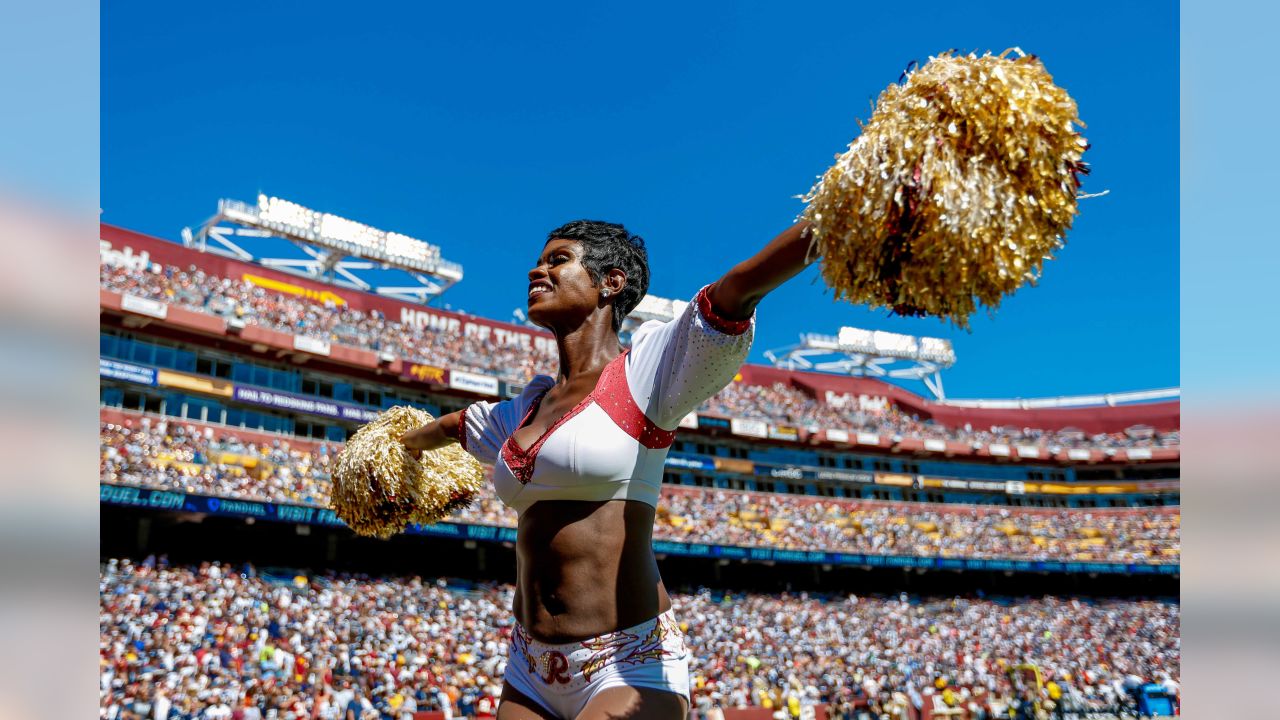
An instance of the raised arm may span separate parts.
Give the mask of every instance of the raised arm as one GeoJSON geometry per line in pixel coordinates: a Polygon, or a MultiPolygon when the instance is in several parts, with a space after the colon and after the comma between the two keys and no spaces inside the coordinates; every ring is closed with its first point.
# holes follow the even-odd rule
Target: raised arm
{"type": "Polygon", "coordinates": [[[736,265],[718,281],[703,288],[676,318],[669,322],[649,321],[633,332],[631,349],[627,357],[627,379],[633,398],[646,416],[662,429],[673,430],[683,417],[730,382],[748,354],[754,334],[754,308],[771,291],[803,270],[810,243],[809,224],[801,222],[784,231],[752,257],[736,265]]]}
{"type": "Polygon", "coordinates": [[[800,273],[807,266],[806,259],[810,244],[809,222],[801,221],[788,228],[752,257],[736,265],[714,284],[709,292],[709,299],[714,310],[720,315],[729,319],[740,320],[750,317],[759,301],[778,286],[800,273]]]}

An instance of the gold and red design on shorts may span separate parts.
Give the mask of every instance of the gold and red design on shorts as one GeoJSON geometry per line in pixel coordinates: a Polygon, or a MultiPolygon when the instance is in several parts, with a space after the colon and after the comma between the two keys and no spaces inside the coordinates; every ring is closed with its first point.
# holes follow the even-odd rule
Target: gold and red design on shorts
{"type": "Polygon", "coordinates": [[[511,642],[513,653],[518,653],[525,658],[528,666],[528,673],[536,673],[535,660],[529,650],[531,639],[522,626],[517,623],[512,626],[511,642]]]}
{"type": "Polygon", "coordinates": [[[535,673],[547,686],[559,683],[568,685],[572,679],[569,673],[570,661],[564,653],[554,650],[546,650],[537,657],[536,668],[532,658],[530,662],[531,672],[535,673]]]}
{"type": "Polygon", "coordinates": [[[641,664],[652,661],[660,662],[666,658],[676,656],[680,650],[666,647],[667,640],[680,632],[674,626],[664,622],[664,618],[657,618],[653,627],[643,638],[637,634],[624,631],[616,631],[581,643],[582,647],[592,651],[591,656],[581,664],[581,672],[586,680],[590,681],[593,674],[612,664],[641,664]]]}

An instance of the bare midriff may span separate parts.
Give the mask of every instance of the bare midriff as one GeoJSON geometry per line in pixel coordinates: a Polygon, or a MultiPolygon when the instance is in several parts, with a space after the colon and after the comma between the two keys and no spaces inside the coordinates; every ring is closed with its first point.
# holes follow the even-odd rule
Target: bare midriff
{"type": "Polygon", "coordinates": [[[645,622],[670,609],[670,601],[658,570],[651,539],[656,510],[645,503],[623,500],[602,501],[539,501],[525,510],[519,521],[517,545],[517,585],[512,613],[531,636],[539,641],[556,644],[584,640],[645,622]]]}

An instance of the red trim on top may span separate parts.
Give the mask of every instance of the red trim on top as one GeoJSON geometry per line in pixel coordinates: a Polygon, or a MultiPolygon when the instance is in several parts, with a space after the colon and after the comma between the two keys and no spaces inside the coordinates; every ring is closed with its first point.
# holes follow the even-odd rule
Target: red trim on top
{"type": "MultiPolygon", "coordinates": [[[[542,446],[558,428],[587,407],[593,398],[589,393],[572,409],[557,420],[527,449],[522,448],[514,441],[513,434],[507,438],[501,449],[503,460],[519,482],[526,484],[532,479],[536,457],[542,446]]],[[[545,389],[534,401],[516,429],[525,427],[535,415],[547,391],[545,389]]]]}
{"type": "MultiPolygon", "coordinates": [[[[597,381],[596,387],[573,408],[554,423],[527,449],[521,448],[510,435],[500,448],[503,460],[519,482],[526,484],[532,480],[536,457],[542,446],[557,429],[595,402],[627,434],[650,450],[668,447],[674,442],[675,431],[660,428],[648,418],[635,402],[626,379],[625,358],[629,350],[625,350],[605,367],[597,381]]],[[[535,415],[545,394],[545,389],[532,404],[516,429],[525,427],[535,415]]]]}
{"type": "Polygon", "coordinates": [[[651,421],[636,403],[630,390],[625,371],[625,361],[621,361],[629,351],[625,351],[618,359],[612,362],[603,371],[593,394],[598,404],[620,428],[647,448],[654,449],[669,447],[674,441],[675,431],[661,428],[651,421]]]}
{"type": "Polygon", "coordinates": [[[751,316],[743,320],[734,320],[726,318],[716,313],[709,298],[709,291],[712,285],[708,285],[702,288],[697,295],[695,301],[698,310],[708,325],[720,333],[728,335],[741,335],[751,328],[751,316]]]}
{"type": "Polygon", "coordinates": [[[458,424],[455,433],[455,439],[461,446],[463,450],[467,450],[466,407],[459,411],[458,424]]]}

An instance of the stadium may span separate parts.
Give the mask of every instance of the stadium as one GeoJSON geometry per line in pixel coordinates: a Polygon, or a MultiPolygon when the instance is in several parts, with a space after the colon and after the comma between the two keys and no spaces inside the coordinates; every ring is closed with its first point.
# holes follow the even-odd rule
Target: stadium
{"type": "MultiPolygon", "coordinates": [[[[517,397],[535,374],[555,373],[556,346],[549,333],[525,324],[449,312],[425,303],[464,279],[462,267],[443,259],[448,250],[263,195],[256,203],[222,201],[213,219],[174,241],[103,223],[100,227],[101,706],[104,718],[148,717],[161,705],[184,717],[493,718],[510,639],[517,517],[489,491],[450,518],[383,541],[352,534],[330,507],[330,468],[348,437],[382,410],[407,403],[440,417],[475,401],[517,397]]],[[[945,341],[846,327],[769,353],[771,365],[744,364],[728,387],[683,419],[666,461],[653,546],[693,653],[692,715],[719,719],[1101,717],[1173,715],[1179,690],[1179,392],[1175,389],[1031,400],[953,400],[942,393],[942,376],[957,359],[945,341]],[[894,381],[918,381],[924,395],[894,381]]],[[[631,315],[622,335],[642,320],[670,320],[686,302],[649,296],[631,315]]]]}

